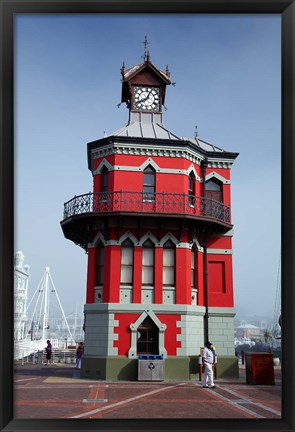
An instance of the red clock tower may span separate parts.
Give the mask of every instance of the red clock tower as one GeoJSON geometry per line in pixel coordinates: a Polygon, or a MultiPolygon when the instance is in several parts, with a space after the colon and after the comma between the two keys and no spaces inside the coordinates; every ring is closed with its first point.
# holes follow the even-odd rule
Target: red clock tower
{"type": "Polygon", "coordinates": [[[73,198],[64,205],[64,218],[61,224],[65,237],[84,248],[88,254],[88,267],[85,312],[85,351],[82,363],[82,376],[103,379],[137,379],[137,365],[140,354],[158,354],[165,358],[165,379],[189,379],[198,376],[198,356],[205,339],[210,339],[217,349],[220,376],[237,375],[237,363],[234,353],[234,311],[232,261],[232,231],[230,187],[230,169],[237,155],[197,138],[179,137],[164,127],[162,110],[165,100],[166,87],[171,84],[168,67],[163,71],[152,64],[149,54],[146,50],[143,63],[128,68],[122,67],[122,100],[130,111],[128,124],[110,135],[88,144],[88,166],[93,176],[93,192],[73,198]]]}

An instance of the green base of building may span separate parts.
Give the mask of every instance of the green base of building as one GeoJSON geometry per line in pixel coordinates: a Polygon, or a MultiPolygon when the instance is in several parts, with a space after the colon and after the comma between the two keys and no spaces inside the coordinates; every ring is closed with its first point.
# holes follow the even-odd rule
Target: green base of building
{"type": "MultiPolygon", "coordinates": [[[[109,381],[138,381],[138,359],[130,359],[124,356],[109,356],[111,357],[83,358],[82,360],[81,377],[109,381]]],[[[165,369],[164,380],[182,381],[199,380],[199,356],[179,357],[170,356],[165,360],[165,369]]],[[[218,356],[217,378],[238,378],[239,375],[238,360],[235,356],[218,356]]]]}

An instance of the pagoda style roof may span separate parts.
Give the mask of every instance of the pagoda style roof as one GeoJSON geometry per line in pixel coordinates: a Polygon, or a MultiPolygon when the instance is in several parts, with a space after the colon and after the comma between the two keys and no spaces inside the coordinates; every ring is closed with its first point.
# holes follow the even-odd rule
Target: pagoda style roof
{"type": "Polygon", "coordinates": [[[195,146],[199,148],[208,152],[215,152],[222,153],[226,151],[223,149],[200,139],[196,137],[189,138],[181,137],[170,131],[166,128],[160,123],[154,122],[148,122],[132,121],[126,126],[121,128],[110,134],[110,136],[119,136],[139,138],[162,139],[166,139],[176,141],[189,141],[195,146]]]}
{"type": "Polygon", "coordinates": [[[123,80],[129,80],[139,73],[139,72],[148,67],[157,75],[163,79],[166,83],[166,84],[170,84],[170,74],[167,69],[167,71],[166,72],[156,67],[148,60],[145,61],[145,62],[135,65],[129,68],[123,68],[122,70],[122,74],[123,80]]]}

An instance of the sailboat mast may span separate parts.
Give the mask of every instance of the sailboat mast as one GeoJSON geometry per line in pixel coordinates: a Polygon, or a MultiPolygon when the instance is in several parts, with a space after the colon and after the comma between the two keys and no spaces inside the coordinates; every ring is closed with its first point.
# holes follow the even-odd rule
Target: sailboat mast
{"type": "Polygon", "coordinates": [[[45,335],[47,327],[48,319],[48,285],[49,277],[48,279],[49,269],[50,271],[49,267],[46,267],[45,270],[45,279],[44,296],[44,300],[43,319],[42,340],[44,343],[45,341],[45,335]]]}

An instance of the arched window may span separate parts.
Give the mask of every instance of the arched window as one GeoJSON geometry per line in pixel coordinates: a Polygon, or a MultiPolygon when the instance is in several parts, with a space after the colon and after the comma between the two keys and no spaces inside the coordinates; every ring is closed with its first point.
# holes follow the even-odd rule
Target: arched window
{"type": "Polygon", "coordinates": [[[121,277],[120,281],[121,285],[125,285],[129,286],[133,284],[133,252],[134,248],[133,247],[133,243],[128,239],[122,243],[121,248],[121,277]]]}
{"type": "Polygon", "coordinates": [[[149,285],[153,286],[154,284],[154,244],[149,240],[148,240],[143,244],[142,251],[142,284],[145,285],[149,285]]]}
{"type": "Polygon", "coordinates": [[[175,245],[170,241],[168,241],[164,244],[163,249],[163,286],[175,286],[175,245]]]}
{"type": "Polygon", "coordinates": [[[195,204],[195,176],[193,172],[191,172],[188,178],[188,186],[189,204],[190,206],[194,206],[195,204]]]}
{"type": "Polygon", "coordinates": [[[101,241],[98,245],[97,248],[97,264],[96,281],[96,285],[99,286],[103,285],[103,281],[104,263],[104,246],[101,241]]]}
{"type": "Polygon", "coordinates": [[[206,183],[206,197],[212,199],[216,201],[221,202],[223,201],[222,192],[222,185],[219,181],[215,179],[212,179],[207,182],[206,183]]]}
{"type": "Polygon", "coordinates": [[[144,170],[143,175],[144,173],[143,180],[143,200],[146,201],[154,201],[155,197],[155,173],[154,169],[150,166],[149,166],[144,170]]]}
{"type": "Polygon", "coordinates": [[[137,354],[159,354],[159,330],[156,324],[152,320],[149,316],[138,326],[137,332],[137,354]]]}

